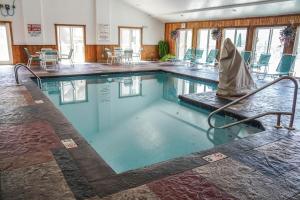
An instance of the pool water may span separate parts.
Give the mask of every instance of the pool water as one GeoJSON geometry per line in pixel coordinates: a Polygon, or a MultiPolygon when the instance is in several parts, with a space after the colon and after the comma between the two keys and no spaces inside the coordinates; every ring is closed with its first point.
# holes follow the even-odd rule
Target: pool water
{"type": "MultiPolygon", "coordinates": [[[[242,125],[223,130],[210,130],[207,121],[209,111],[180,102],[177,95],[213,91],[217,88],[215,83],[209,83],[167,73],[155,73],[131,74],[101,76],[71,77],[44,79],[42,90],[48,96],[58,109],[62,111],[72,124],[95,150],[117,174],[131,170],[201,151],[242,138],[262,130],[246,125],[242,125]]],[[[213,123],[220,125],[232,121],[231,117],[218,116],[213,119],[213,123]]]]}

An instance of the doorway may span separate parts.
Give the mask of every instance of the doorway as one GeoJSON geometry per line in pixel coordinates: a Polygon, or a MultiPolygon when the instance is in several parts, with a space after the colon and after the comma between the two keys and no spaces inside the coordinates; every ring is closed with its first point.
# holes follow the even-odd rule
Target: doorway
{"type": "Polygon", "coordinates": [[[57,46],[60,54],[68,55],[71,49],[74,49],[72,57],[74,62],[77,63],[81,63],[85,62],[85,26],[83,25],[56,25],[57,46]]]}
{"type": "Polygon", "coordinates": [[[10,23],[4,23],[0,22],[0,59],[0,64],[11,64],[13,63],[12,54],[12,41],[11,34],[10,23]]]}
{"type": "Polygon", "coordinates": [[[178,59],[182,60],[184,57],[187,51],[187,50],[192,48],[192,29],[183,29],[179,30],[179,35],[176,41],[176,54],[178,59]]]}

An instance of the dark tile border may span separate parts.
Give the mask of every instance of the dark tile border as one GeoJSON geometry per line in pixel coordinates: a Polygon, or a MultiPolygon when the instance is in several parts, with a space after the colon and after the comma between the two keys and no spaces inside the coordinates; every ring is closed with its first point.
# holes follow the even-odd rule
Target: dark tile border
{"type": "MultiPolygon", "coordinates": [[[[129,171],[119,174],[114,173],[110,167],[105,162],[80,135],[67,120],[63,115],[42,92],[30,78],[26,76],[27,81],[24,84],[32,94],[34,100],[42,99],[45,103],[39,106],[35,105],[32,109],[39,113],[47,112],[47,119],[49,112],[51,117],[47,120],[54,128],[57,134],[61,139],[68,138],[73,138],[78,145],[77,149],[68,149],[64,150],[65,160],[61,159],[54,151],[54,155],[60,166],[68,184],[77,198],[89,197],[94,195],[94,192],[90,190],[90,185],[98,195],[102,197],[127,189],[142,185],[150,182],[159,179],[198,167],[208,163],[202,157],[215,152],[221,152],[229,156],[237,156],[243,152],[251,150],[256,147],[276,141],[283,137],[286,137],[286,131],[266,131],[252,135],[243,139],[219,146],[205,151],[174,159],[135,170],[129,171]],[[75,169],[71,172],[67,170],[65,162],[70,162],[75,169]],[[83,190],[87,190],[86,194],[83,190]]],[[[161,72],[173,73],[178,75],[216,83],[216,81],[192,75],[187,73],[175,72],[172,70],[158,69],[152,70],[143,70],[112,72],[96,72],[87,74],[83,72],[75,75],[69,74],[62,75],[44,76],[42,77],[49,77],[76,76],[128,73],[145,72],[161,72]]],[[[236,117],[244,117],[238,115],[236,117]]]]}

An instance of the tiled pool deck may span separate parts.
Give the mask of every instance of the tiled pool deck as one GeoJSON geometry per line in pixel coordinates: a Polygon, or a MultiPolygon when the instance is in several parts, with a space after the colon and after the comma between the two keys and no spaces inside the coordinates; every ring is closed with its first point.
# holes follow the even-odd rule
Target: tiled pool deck
{"type": "MultiPolygon", "coordinates": [[[[300,132],[283,129],[277,130],[272,127],[275,119],[266,117],[260,120],[266,131],[251,136],[207,151],[153,165],[149,167],[120,174],[115,174],[77,132],[66,119],[43,94],[24,72],[22,78],[24,86],[15,86],[12,66],[0,66],[0,164],[1,192],[0,199],[88,199],[92,200],[103,199],[163,199],[272,199],[300,199],[300,132]],[[218,152],[228,157],[211,163],[202,158],[218,152]],[[79,147],[68,149],[60,142],[64,139],[73,139],[79,147]]],[[[73,75],[161,70],[213,81],[217,81],[217,72],[211,68],[202,68],[198,70],[193,70],[183,67],[157,67],[157,64],[144,64],[140,66],[110,66],[98,64],[87,64],[89,65],[64,66],[59,73],[37,72],[41,77],[50,76],[73,75]]],[[[227,112],[238,117],[246,117],[259,112],[271,109],[288,109],[291,105],[291,99],[293,86],[285,80],[246,101],[243,105],[239,105],[227,112]]],[[[216,108],[227,102],[215,97],[214,93],[183,95],[182,99],[191,103],[209,108],[216,108]]],[[[297,114],[295,124],[299,131],[300,125],[299,96],[297,114]]],[[[289,119],[283,119],[284,124],[289,119]]]]}

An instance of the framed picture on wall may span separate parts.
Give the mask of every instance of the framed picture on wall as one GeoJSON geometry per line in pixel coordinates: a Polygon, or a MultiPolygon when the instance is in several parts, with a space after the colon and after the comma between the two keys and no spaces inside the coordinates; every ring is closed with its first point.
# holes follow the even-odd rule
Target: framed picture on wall
{"type": "Polygon", "coordinates": [[[39,37],[41,34],[41,24],[27,24],[27,26],[28,34],[32,37],[39,37]]]}
{"type": "Polygon", "coordinates": [[[108,24],[99,24],[98,27],[98,41],[110,41],[110,25],[108,24]]]}

